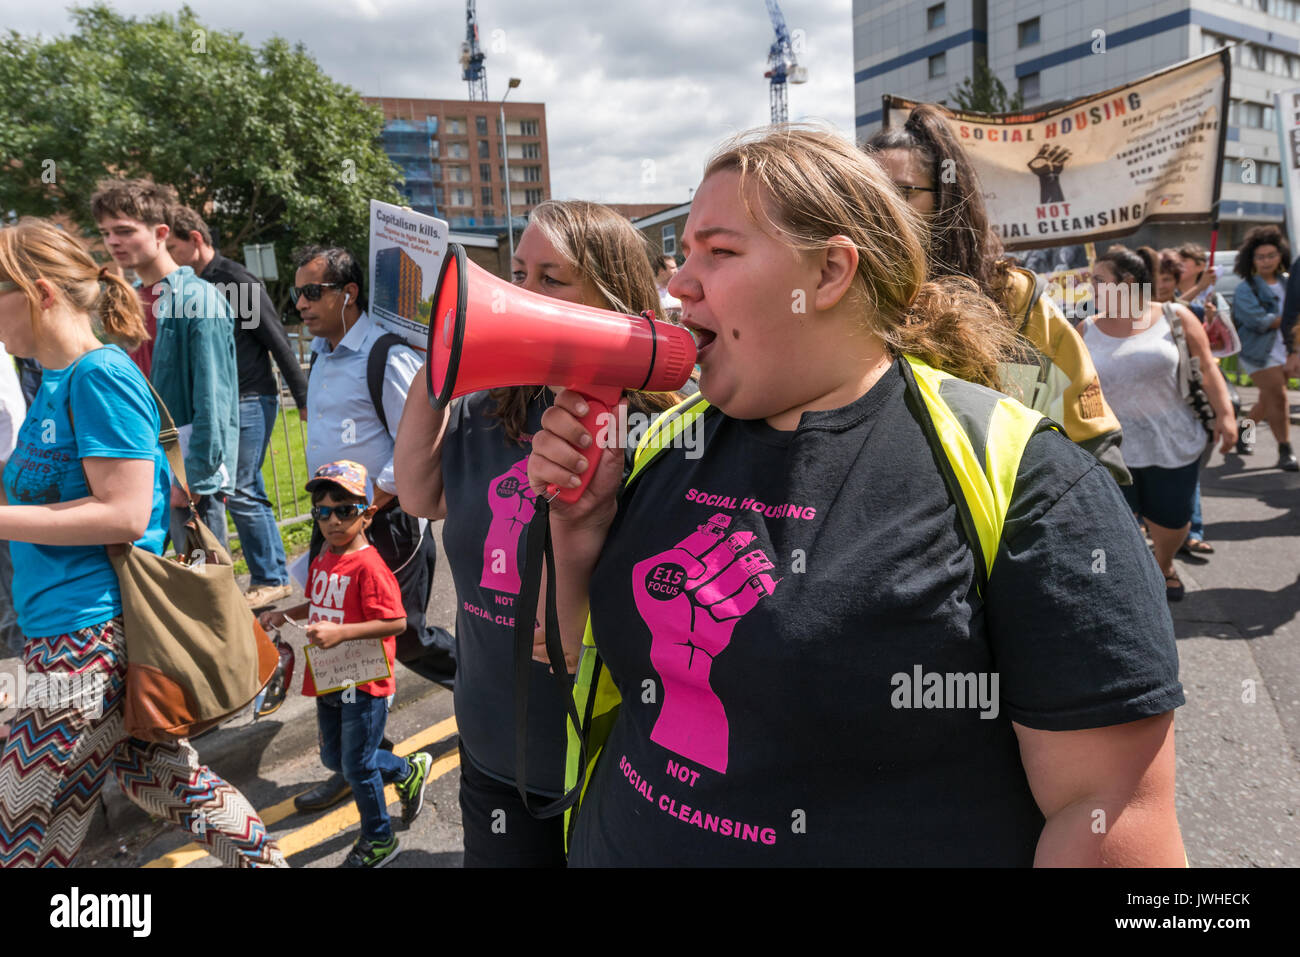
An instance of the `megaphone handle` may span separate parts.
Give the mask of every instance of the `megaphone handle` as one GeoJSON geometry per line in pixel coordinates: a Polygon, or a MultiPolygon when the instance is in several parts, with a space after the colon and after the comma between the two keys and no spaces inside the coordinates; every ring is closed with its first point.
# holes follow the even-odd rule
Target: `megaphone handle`
{"type": "Polygon", "coordinates": [[[548,486],[548,494],[555,496],[567,504],[575,503],[586,489],[594,475],[597,463],[603,450],[597,437],[601,427],[615,420],[615,410],[623,390],[618,387],[585,386],[573,389],[582,395],[588,407],[588,413],[579,420],[593,440],[590,446],[582,453],[587,462],[587,469],[579,474],[580,482],[578,487],[561,489],[554,485],[548,486]],[[611,418],[601,419],[608,414],[611,418]]]}

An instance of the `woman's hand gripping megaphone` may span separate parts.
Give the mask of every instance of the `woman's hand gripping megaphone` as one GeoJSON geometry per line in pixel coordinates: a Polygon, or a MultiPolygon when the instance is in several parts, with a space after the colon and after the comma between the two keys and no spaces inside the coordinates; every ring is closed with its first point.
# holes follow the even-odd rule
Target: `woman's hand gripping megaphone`
{"type": "MultiPolygon", "coordinates": [[[[541,420],[542,429],[533,437],[532,452],[528,460],[529,485],[549,498],[557,498],[569,506],[561,512],[568,523],[607,525],[612,520],[616,507],[616,493],[623,479],[624,454],[618,429],[601,425],[621,420],[618,407],[627,400],[620,397],[621,390],[613,389],[613,395],[592,396],[584,391],[566,389],[556,396],[554,405],[543,413],[541,420]]],[[[592,391],[607,391],[598,387],[592,391]]]]}

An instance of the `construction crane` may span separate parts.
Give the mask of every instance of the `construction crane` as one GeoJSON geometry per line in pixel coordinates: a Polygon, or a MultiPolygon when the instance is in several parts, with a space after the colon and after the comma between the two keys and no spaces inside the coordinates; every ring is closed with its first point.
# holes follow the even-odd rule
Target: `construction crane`
{"type": "Polygon", "coordinates": [[[462,42],[460,57],[463,79],[469,84],[469,101],[484,101],[488,100],[486,70],[484,64],[485,56],[479,44],[479,33],[474,0],[467,0],[467,21],[466,40],[462,42]]]}
{"type": "Polygon", "coordinates": [[[796,62],[789,32],[777,0],[766,0],[766,5],[776,36],[769,50],[768,61],[769,68],[764,74],[770,81],[771,124],[784,123],[788,120],[787,82],[797,84],[807,82],[807,70],[796,62]]]}

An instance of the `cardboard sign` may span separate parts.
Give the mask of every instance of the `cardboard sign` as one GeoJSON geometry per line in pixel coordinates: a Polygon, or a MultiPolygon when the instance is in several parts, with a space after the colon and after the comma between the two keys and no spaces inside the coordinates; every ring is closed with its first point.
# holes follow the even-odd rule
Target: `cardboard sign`
{"type": "Polygon", "coordinates": [[[303,647],[318,695],[359,686],[368,682],[392,677],[392,673],[383,645],[383,638],[346,640],[327,650],[311,644],[303,647]]]}
{"type": "MultiPolygon", "coordinates": [[[[1225,48],[1103,92],[1044,109],[1011,114],[988,114],[943,110],[951,132],[967,153],[980,178],[989,217],[1007,249],[1057,247],[1131,234],[1145,223],[1166,222],[1189,223],[1210,222],[1218,201],[1226,135],[1229,88],[1229,50],[1225,48]]],[[[901,125],[917,102],[888,95],[884,97],[884,126],[901,125]]]]}
{"type": "Polygon", "coordinates": [[[427,348],[428,326],[434,290],[447,249],[449,230],[448,222],[398,206],[370,200],[369,282],[369,315],[381,327],[402,337],[408,345],[421,351],[427,348]]]}

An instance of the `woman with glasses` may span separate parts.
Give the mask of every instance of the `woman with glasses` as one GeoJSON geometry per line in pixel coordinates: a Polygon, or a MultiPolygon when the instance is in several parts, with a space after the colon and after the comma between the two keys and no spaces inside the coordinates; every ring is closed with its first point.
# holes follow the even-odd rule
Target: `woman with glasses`
{"type": "MultiPolygon", "coordinates": [[[[1003,367],[1003,384],[1008,393],[1063,425],[1066,434],[1100,460],[1122,485],[1131,481],[1120,453],[1121,428],[1106,401],[1085,347],[1037,276],[1004,257],[1002,245],[989,222],[978,177],[965,152],[953,136],[941,111],[930,105],[914,108],[904,125],[880,130],[864,145],[867,152],[878,161],[912,208],[923,216],[928,227],[928,271],[932,277],[963,276],[973,280],[981,292],[1000,306],[1003,318],[1029,345],[1003,367]]],[[[1050,168],[1065,161],[1059,154],[1040,160],[1050,168]]]]}
{"type": "MultiPolygon", "coordinates": [[[[562,818],[533,819],[517,791],[515,758],[513,633],[517,614],[533,618],[535,609],[518,607],[524,547],[536,497],[526,478],[532,439],[554,397],[548,388],[501,388],[460,398],[446,412],[431,409],[426,376],[422,369],[408,396],[395,455],[399,492],[405,505],[430,518],[445,518],[443,542],[458,596],[456,710],[461,746],[461,803],[466,866],[562,867],[565,862],[562,818]]],[[[512,280],[525,290],[562,300],[633,315],[661,307],[643,237],[627,220],[606,206],[582,201],[548,201],[535,208],[512,259],[512,280]]],[[[566,687],[541,659],[532,665],[526,747],[529,805],[537,809],[563,792],[566,687]]],[[[648,418],[677,401],[672,394],[629,393],[630,412],[648,418]]],[[[577,645],[565,651],[576,665],[577,645]]]]}
{"type": "Polygon", "coordinates": [[[28,637],[23,656],[31,690],[35,675],[58,676],[69,692],[20,703],[0,759],[0,866],[67,866],[73,863],[89,828],[96,796],[111,768],[130,800],[186,832],[231,867],[286,866],[255,810],[238,791],[203,765],[188,740],[152,745],[126,736],[123,727],[124,686],[127,668],[120,587],[104,546],[124,542],[161,554],[166,531],[170,470],[159,440],[159,414],[147,381],[126,354],[146,337],[142,307],[134,290],[121,278],[99,267],[70,234],[46,221],[27,219],[0,231],[0,339],[11,353],[40,359],[44,377],[4,473],[5,504],[0,506],[0,538],[10,540],[15,569],[14,595],[22,630],[28,637]],[[113,344],[102,345],[97,330],[113,344]]]}

